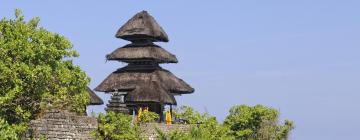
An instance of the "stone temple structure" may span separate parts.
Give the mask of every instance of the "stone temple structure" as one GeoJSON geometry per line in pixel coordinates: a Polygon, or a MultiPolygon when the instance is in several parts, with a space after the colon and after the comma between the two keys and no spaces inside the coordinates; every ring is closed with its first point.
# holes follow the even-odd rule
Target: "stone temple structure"
{"type": "Polygon", "coordinates": [[[137,111],[140,107],[149,107],[149,110],[158,113],[160,116],[160,120],[163,120],[163,111],[165,105],[176,105],[177,103],[174,96],[177,95],[193,93],[194,89],[181,79],[177,77],[169,71],[162,68],[159,64],[168,63],[177,63],[178,61],[175,55],[170,53],[161,47],[152,42],[168,42],[169,40],[167,35],[160,25],[156,22],[154,18],[145,11],[142,12],[138,13],[128,21],[117,31],[116,36],[118,38],[130,41],[131,43],[122,47],[118,48],[114,51],[106,56],[107,60],[112,61],[118,61],[127,63],[127,66],[118,69],[112,73],[99,85],[95,89],[95,91],[103,92],[112,94],[111,99],[107,105],[107,111],[112,111],[120,113],[127,113],[132,114],[137,111]]]}

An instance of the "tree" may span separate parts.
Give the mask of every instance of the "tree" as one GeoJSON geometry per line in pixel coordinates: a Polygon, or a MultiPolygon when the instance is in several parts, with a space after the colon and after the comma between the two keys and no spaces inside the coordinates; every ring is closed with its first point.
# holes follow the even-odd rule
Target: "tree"
{"type": "Polygon", "coordinates": [[[0,22],[0,120],[3,120],[4,124],[8,123],[11,127],[24,126],[19,128],[16,133],[18,134],[25,130],[28,122],[36,117],[43,109],[51,107],[63,108],[80,113],[84,113],[86,105],[89,101],[89,96],[86,91],[86,87],[89,81],[89,79],[83,71],[77,66],[72,63],[72,58],[78,57],[77,52],[72,49],[72,44],[64,37],[56,33],[50,32],[43,28],[38,27],[39,18],[34,18],[27,22],[24,20],[24,16],[21,14],[20,10],[16,10],[15,15],[15,19],[10,19],[3,18],[0,22]]]}
{"type": "Polygon", "coordinates": [[[277,110],[260,105],[253,106],[253,107],[245,105],[238,105],[240,106],[235,106],[230,109],[230,114],[225,118],[224,125],[229,127],[231,131],[230,133],[237,139],[242,140],[286,140],[289,133],[293,128],[293,122],[286,119],[284,125],[278,125],[278,119],[279,113],[277,110]]]}
{"type": "Polygon", "coordinates": [[[124,114],[120,113],[109,112],[105,114],[100,113],[98,117],[97,118],[99,124],[98,126],[98,130],[92,132],[93,135],[96,139],[101,140],[140,140],[141,138],[138,126],[134,123],[133,122],[131,116],[129,115],[124,114]]]}

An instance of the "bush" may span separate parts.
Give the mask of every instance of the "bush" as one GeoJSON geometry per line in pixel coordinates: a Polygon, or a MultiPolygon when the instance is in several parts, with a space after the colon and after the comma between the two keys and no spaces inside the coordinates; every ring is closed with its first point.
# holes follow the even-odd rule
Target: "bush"
{"type": "Polygon", "coordinates": [[[138,119],[139,119],[138,122],[141,123],[146,123],[155,122],[158,118],[159,120],[159,115],[157,113],[145,110],[144,110],[141,115],[138,119]]]}
{"type": "Polygon", "coordinates": [[[289,133],[293,128],[293,122],[286,120],[283,126],[278,123],[278,117],[279,113],[277,110],[260,105],[253,106],[253,107],[245,105],[238,105],[240,106],[235,106],[230,109],[230,114],[225,118],[224,125],[229,127],[231,131],[230,133],[237,139],[242,140],[286,140],[289,133]]]}
{"type": "Polygon", "coordinates": [[[259,105],[253,107],[244,105],[238,105],[240,106],[235,106],[230,109],[230,114],[226,118],[223,124],[217,123],[216,118],[204,113],[202,114],[193,110],[191,107],[181,107],[180,110],[174,112],[175,116],[187,119],[191,126],[188,132],[184,132],[176,130],[169,133],[162,132],[158,129],[158,139],[169,140],[198,140],[196,139],[205,140],[272,140],[287,140],[290,132],[294,127],[292,121],[286,120],[283,125],[278,124],[278,116],[279,112],[277,110],[259,105]],[[201,123],[198,125],[194,125],[194,123],[201,123]]]}
{"type": "Polygon", "coordinates": [[[139,122],[142,123],[146,123],[155,122],[158,118],[159,120],[159,114],[154,113],[156,112],[149,112],[151,111],[147,112],[145,114],[145,112],[141,115],[140,120],[139,122]]]}
{"type": "Polygon", "coordinates": [[[16,140],[16,139],[18,136],[16,132],[15,132],[13,127],[8,124],[5,120],[0,118],[0,139],[16,140]]]}
{"type": "Polygon", "coordinates": [[[140,140],[141,138],[138,126],[137,125],[133,123],[131,115],[127,115],[120,113],[109,112],[105,114],[100,113],[97,118],[99,124],[98,126],[98,130],[92,132],[92,134],[96,139],[101,140],[140,140]]]}
{"type": "Polygon", "coordinates": [[[196,111],[194,111],[194,109],[188,106],[182,106],[178,109],[174,109],[172,114],[173,114],[175,118],[184,120],[181,122],[177,122],[177,123],[194,124],[200,123],[204,121],[206,121],[204,120],[210,116],[206,113],[202,114],[196,111]]]}
{"type": "Polygon", "coordinates": [[[218,122],[215,117],[211,116],[207,113],[200,113],[196,111],[195,112],[193,108],[187,106],[183,106],[178,110],[176,110],[172,113],[176,116],[175,117],[184,119],[187,122],[184,124],[189,124],[189,131],[187,132],[176,130],[169,133],[162,132],[159,130],[157,130],[158,134],[158,139],[169,140],[189,140],[187,139],[194,140],[230,140],[235,139],[230,135],[229,134],[229,129],[218,123],[218,122]]]}

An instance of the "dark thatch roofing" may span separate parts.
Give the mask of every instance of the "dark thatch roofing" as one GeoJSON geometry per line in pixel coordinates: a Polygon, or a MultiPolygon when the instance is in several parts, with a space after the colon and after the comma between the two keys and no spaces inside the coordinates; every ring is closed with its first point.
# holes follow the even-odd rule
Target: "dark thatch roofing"
{"type": "Polygon", "coordinates": [[[175,99],[174,95],[170,94],[162,87],[161,88],[161,83],[153,81],[147,81],[140,84],[133,90],[129,92],[128,93],[125,98],[125,101],[128,103],[151,103],[149,102],[168,104],[175,105],[177,104],[175,99]]]}
{"type": "Polygon", "coordinates": [[[98,96],[88,87],[87,88],[87,92],[89,93],[90,97],[90,101],[89,105],[100,105],[104,104],[103,100],[98,96]]]}
{"type": "MultiPolygon", "coordinates": [[[[178,78],[170,72],[158,66],[149,68],[145,66],[144,67],[127,65],[129,66],[119,69],[108,76],[99,86],[94,89],[100,92],[105,92],[124,91],[124,92],[133,90],[137,87],[146,87],[146,85],[142,85],[142,83],[146,83],[155,82],[159,83],[159,84],[171,93],[181,94],[192,93],[194,92],[194,89],[180,78],[178,78]]],[[[150,90],[155,90],[154,88],[150,90]]]]}
{"type": "Polygon", "coordinates": [[[141,11],[143,12],[138,13],[124,24],[117,32],[115,36],[118,38],[121,38],[129,41],[140,40],[150,40],[154,42],[160,41],[164,42],[168,42],[169,40],[167,35],[164,31],[151,15],[150,15],[145,11],[141,11]]]}
{"type": "Polygon", "coordinates": [[[117,49],[110,54],[106,56],[108,60],[117,60],[121,61],[126,62],[142,61],[147,60],[154,61],[158,63],[177,63],[178,61],[175,55],[172,54],[167,51],[159,46],[158,46],[154,44],[149,44],[145,46],[138,46],[134,44],[129,44],[125,46],[117,49]]]}

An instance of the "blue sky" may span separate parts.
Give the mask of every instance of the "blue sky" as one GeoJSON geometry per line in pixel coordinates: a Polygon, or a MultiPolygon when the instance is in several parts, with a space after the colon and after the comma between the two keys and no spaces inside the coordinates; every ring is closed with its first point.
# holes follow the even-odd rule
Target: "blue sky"
{"type": "MultiPolygon", "coordinates": [[[[178,57],[179,64],[165,64],[161,67],[168,69],[194,87],[196,91],[194,94],[177,97],[178,104],[192,106],[200,111],[207,111],[222,121],[227,114],[230,107],[239,104],[246,104],[251,105],[262,104],[280,110],[282,119],[290,119],[295,121],[296,127],[290,138],[294,140],[326,140],[359,139],[360,121],[360,94],[360,38],[360,1],[312,0],[287,1],[283,0],[263,1],[256,0],[240,1],[192,1],[188,0],[176,1],[95,1],[91,0],[83,1],[74,1],[66,0],[54,2],[46,1],[10,1],[0,0],[0,17],[14,18],[14,8],[20,8],[27,19],[37,16],[41,18],[40,25],[51,31],[62,34],[72,41],[76,50],[80,53],[80,57],[75,60],[76,64],[80,65],[92,79],[90,87],[94,88],[109,74],[116,69],[126,64],[115,62],[105,62],[105,55],[130,42],[114,38],[115,33],[128,19],[141,10],[147,10],[165,30],[169,36],[170,43],[157,43],[178,57]]],[[[103,110],[103,106],[89,108],[97,112],[103,110]]],[[[106,102],[109,96],[98,93],[106,102]]]]}

